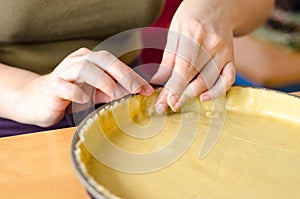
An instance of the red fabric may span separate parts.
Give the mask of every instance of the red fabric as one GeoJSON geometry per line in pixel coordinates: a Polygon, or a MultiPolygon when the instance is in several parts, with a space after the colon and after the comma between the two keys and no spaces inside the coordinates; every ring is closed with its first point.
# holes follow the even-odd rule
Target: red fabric
{"type": "MultiPolygon", "coordinates": [[[[151,27],[157,27],[168,28],[172,19],[172,18],[178,7],[182,1],[183,0],[166,0],[165,5],[162,11],[161,15],[157,20],[157,21],[152,24],[151,27]]],[[[163,51],[162,50],[148,49],[144,49],[142,55],[142,62],[143,64],[150,63],[160,63],[162,56],[163,51]]],[[[145,41],[150,38],[157,37],[162,37],[162,35],[157,35],[156,36],[154,32],[148,33],[150,32],[143,32],[142,35],[143,41],[145,41]]],[[[164,41],[163,38],[162,41],[164,41]]]]}

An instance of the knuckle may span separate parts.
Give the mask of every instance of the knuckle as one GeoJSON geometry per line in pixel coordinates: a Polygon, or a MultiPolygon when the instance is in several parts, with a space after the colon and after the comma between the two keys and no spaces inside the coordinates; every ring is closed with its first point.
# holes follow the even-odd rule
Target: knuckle
{"type": "Polygon", "coordinates": [[[222,39],[218,34],[214,33],[215,34],[211,34],[209,38],[209,41],[208,46],[209,50],[211,50],[215,52],[220,47],[222,43],[222,39]]]}
{"type": "Polygon", "coordinates": [[[132,78],[136,76],[136,74],[131,68],[127,67],[123,66],[125,67],[120,67],[119,70],[119,74],[120,78],[132,78]]]}
{"type": "Polygon", "coordinates": [[[102,50],[100,51],[95,52],[95,59],[99,59],[101,62],[101,67],[105,70],[109,70],[109,66],[110,68],[117,59],[113,54],[106,50],[102,50]]]}
{"type": "Polygon", "coordinates": [[[183,76],[187,71],[190,71],[194,69],[193,65],[191,64],[193,63],[189,63],[191,62],[186,59],[188,58],[185,58],[179,55],[177,55],[176,60],[176,64],[175,62],[176,68],[180,69],[179,70],[178,72],[182,73],[183,76]]]}
{"type": "Polygon", "coordinates": [[[67,56],[67,58],[70,57],[76,57],[89,54],[89,53],[92,51],[88,49],[83,47],[84,48],[80,48],[75,51],[67,56]]]}
{"type": "Polygon", "coordinates": [[[91,52],[92,51],[87,48],[83,47],[79,48],[76,52],[82,54],[87,54],[91,52]]]}
{"type": "Polygon", "coordinates": [[[60,79],[58,77],[54,77],[52,80],[52,82],[51,86],[53,90],[54,91],[58,90],[60,87],[60,79]]]}
{"type": "Polygon", "coordinates": [[[77,66],[84,69],[91,67],[90,66],[89,62],[87,60],[83,59],[84,60],[80,60],[77,62],[77,66]]]}
{"type": "Polygon", "coordinates": [[[70,98],[70,90],[64,85],[62,85],[62,80],[58,77],[56,77],[52,79],[51,90],[52,94],[58,97],[66,99],[70,98]]]}
{"type": "Polygon", "coordinates": [[[113,56],[109,51],[105,50],[101,50],[96,53],[101,57],[106,58],[111,58],[113,56]]]}
{"type": "Polygon", "coordinates": [[[199,37],[201,37],[202,36],[205,29],[203,24],[199,21],[195,19],[191,19],[190,22],[190,31],[195,35],[199,37]]]}
{"type": "MultiPolygon", "coordinates": [[[[85,60],[81,60],[76,63],[75,67],[77,67],[78,75],[80,74],[78,73],[85,73],[89,71],[89,68],[92,66],[85,60]]],[[[73,70],[75,71],[74,68],[73,70]]]]}

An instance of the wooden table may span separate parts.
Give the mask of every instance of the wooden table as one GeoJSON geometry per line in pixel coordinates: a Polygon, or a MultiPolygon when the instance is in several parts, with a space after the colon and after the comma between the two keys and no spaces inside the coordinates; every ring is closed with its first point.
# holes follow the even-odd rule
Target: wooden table
{"type": "Polygon", "coordinates": [[[20,199],[27,198],[33,199],[37,198],[50,199],[88,199],[89,197],[86,192],[85,189],[78,179],[72,166],[70,155],[70,146],[72,137],[75,131],[75,128],[69,128],[52,131],[43,132],[4,138],[0,138],[0,198],[7,199],[20,199]]]}

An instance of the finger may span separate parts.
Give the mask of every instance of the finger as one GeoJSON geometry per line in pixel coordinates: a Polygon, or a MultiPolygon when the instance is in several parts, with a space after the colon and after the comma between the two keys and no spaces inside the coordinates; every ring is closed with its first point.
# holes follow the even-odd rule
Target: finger
{"type": "Polygon", "coordinates": [[[215,83],[213,87],[212,87],[207,91],[201,94],[200,99],[203,102],[211,100],[209,99],[214,99],[219,97],[225,94],[228,90],[233,84],[235,80],[235,75],[236,73],[233,61],[230,61],[230,62],[226,64],[222,71],[220,76],[216,83],[215,83]]]}
{"type": "Polygon", "coordinates": [[[108,95],[112,97],[114,96],[114,93],[117,86],[114,80],[99,67],[93,63],[92,63],[84,59],[80,61],[75,63],[71,66],[66,68],[63,74],[59,74],[61,75],[59,76],[68,81],[73,82],[83,83],[84,82],[100,90],[101,90],[108,95]]]}
{"type": "Polygon", "coordinates": [[[207,42],[207,38],[210,38],[210,35],[207,35],[207,32],[203,25],[199,21],[194,19],[190,19],[183,29],[183,32],[180,38],[180,45],[179,43],[180,48],[178,48],[177,56],[181,56],[182,57],[186,60],[192,64],[199,73],[202,69],[208,62],[212,57],[211,54],[205,49],[210,49],[212,44],[211,44],[207,42]]]}
{"type": "Polygon", "coordinates": [[[118,83],[116,90],[115,89],[115,94],[113,100],[121,98],[129,94],[130,94],[127,90],[120,85],[118,83]]]}
{"type": "Polygon", "coordinates": [[[179,42],[178,53],[176,54],[175,63],[174,69],[172,75],[166,85],[169,90],[169,92],[167,98],[168,105],[173,109],[171,110],[177,111],[179,107],[178,102],[179,99],[182,93],[190,81],[197,75],[198,71],[197,67],[193,64],[196,64],[196,59],[198,58],[198,54],[199,44],[194,41],[182,35],[179,42]]]}
{"type": "Polygon", "coordinates": [[[87,48],[81,47],[83,48],[80,48],[67,56],[70,57],[76,57],[80,56],[87,55],[90,53],[92,53],[90,52],[92,51],[87,48]]]}
{"type": "Polygon", "coordinates": [[[96,104],[103,103],[107,103],[120,98],[124,96],[129,94],[121,85],[117,85],[117,86],[114,92],[114,96],[113,97],[108,95],[102,91],[91,86],[87,84],[85,84],[79,87],[83,90],[84,90],[85,94],[86,94],[91,97],[89,98],[94,100],[92,102],[96,104]]]}
{"type": "Polygon", "coordinates": [[[163,115],[167,109],[167,101],[166,101],[168,93],[168,90],[165,86],[161,91],[156,101],[155,106],[156,111],[159,115],[163,115]]]}
{"type": "Polygon", "coordinates": [[[170,106],[173,111],[177,111],[179,107],[178,106],[177,104],[182,92],[186,87],[189,81],[188,79],[181,74],[180,74],[175,71],[173,71],[171,78],[170,78],[165,87],[166,89],[166,95],[165,95],[168,106],[170,106]]]}
{"type": "Polygon", "coordinates": [[[121,85],[128,91],[131,93],[139,93],[148,95],[153,94],[154,90],[149,83],[136,73],[128,66],[122,62],[113,55],[107,51],[99,51],[97,52],[93,52],[86,58],[90,61],[96,64],[96,65],[100,67],[112,77],[121,85]]]}
{"type": "Polygon", "coordinates": [[[113,100],[114,99],[110,96],[106,94],[100,90],[97,89],[95,92],[94,96],[94,100],[95,104],[106,103],[107,103],[113,100]]]}
{"type": "Polygon", "coordinates": [[[175,61],[176,54],[170,52],[164,51],[161,64],[160,65],[157,72],[154,75],[151,79],[150,82],[156,84],[162,84],[166,82],[169,78],[171,76],[175,61]]]}
{"type": "Polygon", "coordinates": [[[66,100],[71,101],[82,104],[85,103],[87,103],[90,99],[88,95],[86,95],[84,91],[78,86],[70,82],[64,80],[60,78],[56,78],[53,80],[52,89],[54,94],[59,98],[66,100]]]}
{"type": "Polygon", "coordinates": [[[160,66],[157,71],[152,78],[150,82],[153,83],[157,84],[161,84],[167,81],[170,77],[172,73],[173,68],[175,63],[176,54],[178,46],[179,36],[179,34],[175,31],[169,30],[167,38],[167,41],[165,49],[163,54],[162,59],[160,66]]]}
{"type": "Polygon", "coordinates": [[[205,91],[212,87],[218,78],[221,70],[224,65],[224,59],[226,59],[227,58],[223,56],[224,54],[225,53],[221,54],[218,53],[214,58],[210,60],[200,72],[197,77],[197,78],[192,81],[186,88],[182,94],[180,98],[178,103],[180,105],[184,104],[187,100],[196,96],[198,96],[205,91]]]}
{"type": "Polygon", "coordinates": [[[184,28],[183,34],[180,35],[180,39],[177,54],[176,54],[174,70],[176,74],[175,76],[174,71],[169,81],[170,86],[172,86],[168,89],[172,91],[168,95],[168,104],[174,111],[178,110],[180,106],[180,102],[178,101],[186,87],[193,78],[201,71],[203,67],[210,59],[209,55],[201,46],[203,38],[204,32],[202,26],[198,22],[192,21],[191,22],[193,26],[192,30],[190,25],[184,28]],[[182,76],[180,78],[179,74],[182,76]],[[179,77],[174,77],[178,75],[179,77]]]}

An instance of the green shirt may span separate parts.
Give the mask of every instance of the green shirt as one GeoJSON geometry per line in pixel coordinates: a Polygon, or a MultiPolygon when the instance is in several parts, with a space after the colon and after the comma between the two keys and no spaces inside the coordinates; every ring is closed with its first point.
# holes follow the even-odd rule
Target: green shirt
{"type": "MultiPolygon", "coordinates": [[[[164,0],[16,0],[10,1],[2,0],[0,8],[0,62],[6,64],[13,66],[18,67],[42,74],[52,71],[64,57],[81,47],[86,47],[92,49],[102,41],[110,36],[129,29],[148,26],[158,17],[163,5],[164,0]]],[[[130,39],[138,39],[137,35],[133,38],[129,38],[126,45],[130,45],[130,39]]]]}

